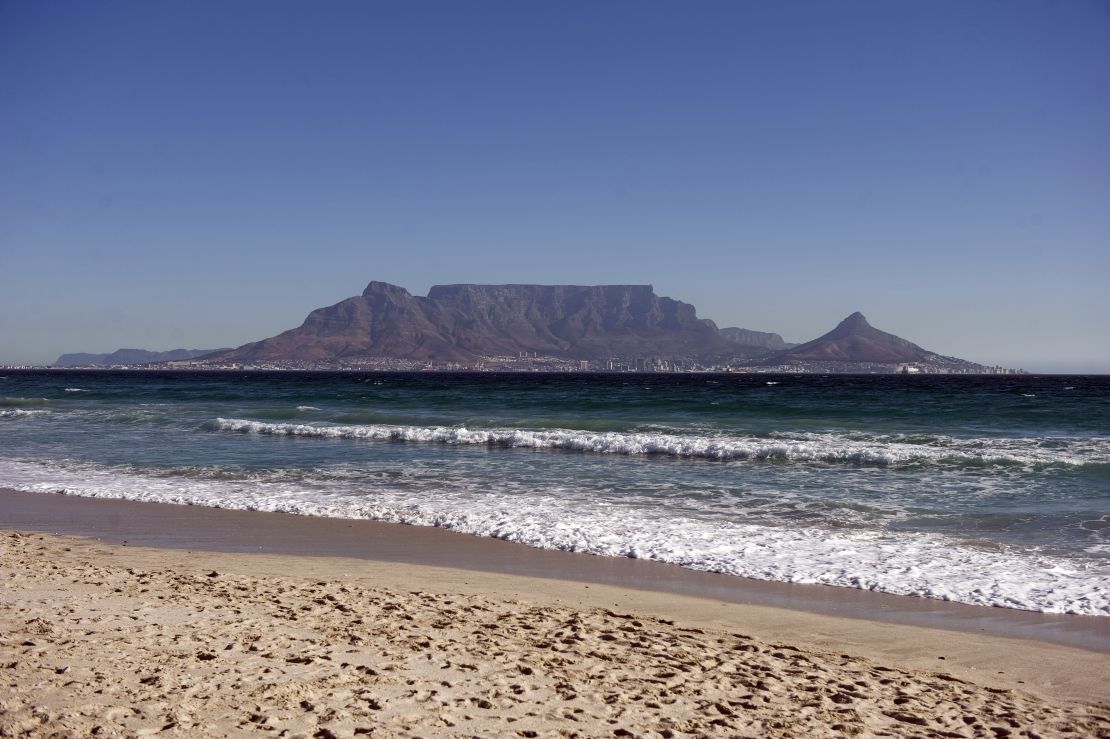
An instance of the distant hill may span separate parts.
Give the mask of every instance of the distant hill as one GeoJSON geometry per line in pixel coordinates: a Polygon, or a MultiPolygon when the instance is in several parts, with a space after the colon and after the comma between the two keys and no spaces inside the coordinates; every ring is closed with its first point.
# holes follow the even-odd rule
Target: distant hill
{"type": "Polygon", "coordinates": [[[63,354],[54,362],[54,366],[65,367],[129,365],[168,361],[194,359],[214,352],[227,351],[226,349],[209,349],[205,350],[187,349],[177,349],[161,352],[150,351],[142,349],[121,348],[111,353],[98,354],[86,353],[71,353],[63,354]]]}
{"type": "Polygon", "coordinates": [[[739,345],[771,351],[777,351],[789,349],[797,346],[797,344],[785,342],[781,336],[776,333],[756,331],[734,327],[720,328],[722,337],[739,345]]]}
{"type": "Polygon", "coordinates": [[[821,372],[892,372],[907,364],[907,371],[974,372],[997,369],[938,354],[902,338],[872,327],[860,312],[851,314],[825,335],[800,345],[786,343],[779,334],[734,327],[719,329],[713,321],[699,317],[693,305],[655,294],[652,285],[616,285],[454,284],[432,286],[427,296],[415,296],[399,286],[373,280],[361,294],[311,312],[300,326],[234,349],[153,351],[123,348],[109,354],[64,354],[55,362],[56,367],[134,365],[198,359],[196,366],[266,365],[308,368],[358,365],[361,361],[395,360],[439,365],[466,364],[501,358],[512,364],[524,358],[591,363],[595,368],[613,360],[622,367],[659,366],[652,360],[707,367],[782,367],[821,372]]]}
{"type": "Polygon", "coordinates": [[[383,357],[442,362],[463,362],[491,356],[518,356],[523,353],[577,360],[600,360],[610,357],[687,357],[701,360],[766,354],[764,346],[742,344],[724,337],[712,321],[698,318],[693,305],[656,295],[651,285],[489,285],[461,284],[433,286],[426,297],[414,296],[402,287],[376,281],[369,284],[362,294],[311,312],[300,327],[211,357],[216,362],[296,361],[310,362],[383,357]]]}
{"type": "Polygon", "coordinates": [[[860,312],[855,312],[839,323],[833,330],[814,340],[771,355],[765,362],[772,364],[819,362],[876,363],[907,363],[950,362],[970,364],[954,358],[944,357],[897,336],[874,328],[860,312]]]}

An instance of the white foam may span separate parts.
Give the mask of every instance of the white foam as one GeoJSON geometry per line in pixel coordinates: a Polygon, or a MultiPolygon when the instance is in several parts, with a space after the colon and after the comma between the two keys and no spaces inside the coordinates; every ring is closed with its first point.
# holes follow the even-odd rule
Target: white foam
{"type": "Polygon", "coordinates": [[[307,405],[299,405],[295,407],[297,411],[305,412],[308,411],[317,411],[322,409],[315,406],[307,405]]]}
{"type": "Polygon", "coordinates": [[[968,547],[938,534],[846,532],[818,528],[776,527],[698,518],[668,507],[621,504],[589,497],[585,491],[556,487],[534,492],[508,482],[501,491],[491,492],[480,484],[454,484],[443,480],[416,487],[359,477],[346,485],[304,478],[287,482],[279,476],[255,480],[162,476],[78,463],[0,460],[0,482],[7,486],[30,491],[268,511],[435,526],[542,547],[602,555],[647,558],[694,568],[765,580],[825,584],[968,603],[1058,613],[1110,616],[1110,564],[1041,556],[1033,552],[1002,551],[968,547]]]}
{"type": "Polygon", "coordinates": [[[47,413],[50,411],[42,410],[13,409],[5,408],[0,410],[0,418],[18,418],[47,413]]]}
{"type": "Polygon", "coordinates": [[[65,388],[64,391],[68,393],[79,392],[89,392],[88,390],[80,388],[76,388],[72,387],[70,388],[65,388]]]}
{"type": "Polygon", "coordinates": [[[990,464],[1009,463],[1032,465],[1110,463],[1110,445],[1105,441],[1068,442],[1081,453],[1043,447],[1038,439],[962,439],[930,437],[929,443],[912,443],[901,437],[822,433],[803,433],[765,437],[742,437],[706,434],[686,435],[649,432],[595,432],[567,429],[532,430],[508,428],[471,429],[463,427],[388,425],[383,424],[335,425],[272,423],[243,419],[216,418],[215,426],[218,430],[241,433],[375,441],[389,441],[498,446],[516,448],[551,449],[625,455],[655,455],[722,460],[742,459],[855,463],[859,464],[892,465],[937,462],[990,464]]]}

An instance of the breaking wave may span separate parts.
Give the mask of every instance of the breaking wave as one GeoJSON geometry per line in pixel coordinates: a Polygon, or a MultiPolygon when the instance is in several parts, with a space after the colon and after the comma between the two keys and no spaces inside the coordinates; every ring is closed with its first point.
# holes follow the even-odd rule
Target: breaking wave
{"type": "Polygon", "coordinates": [[[529,430],[510,428],[479,428],[372,424],[362,425],[331,425],[272,423],[244,419],[218,418],[209,426],[214,430],[234,433],[374,441],[412,442],[560,450],[623,455],[649,455],[716,460],[758,460],[796,462],[849,463],[881,466],[938,463],[976,465],[1073,466],[1110,463],[1110,450],[1105,440],[963,439],[930,436],[923,444],[888,436],[865,436],[858,434],[812,433],[763,437],[747,437],[636,432],[592,432],[568,429],[529,430]]]}
{"type": "Polygon", "coordinates": [[[0,418],[19,418],[48,413],[46,410],[31,410],[16,408],[4,408],[0,410],[0,418]]]}
{"type": "Polygon", "coordinates": [[[832,531],[818,527],[777,527],[707,519],[658,506],[609,505],[565,490],[531,490],[516,494],[491,492],[479,482],[454,491],[438,485],[409,490],[387,481],[377,485],[364,477],[355,488],[311,477],[282,481],[279,476],[268,481],[189,469],[190,479],[74,462],[34,463],[0,460],[0,476],[5,485],[26,491],[264,511],[431,526],[545,548],[612,556],[650,559],[696,569],[764,580],[822,584],[991,606],[1047,612],[1110,616],[1110,575],[1105,564],[1010,550],[967,546],[937,533],[832,531]]]}
{"type": "Polygon", "coordinates": [[[13,408],[40,406],[48,404],[49,400],[45,398],[11,397],[2,397],[0,400],[0,407],[15,407],[13,408]]]}

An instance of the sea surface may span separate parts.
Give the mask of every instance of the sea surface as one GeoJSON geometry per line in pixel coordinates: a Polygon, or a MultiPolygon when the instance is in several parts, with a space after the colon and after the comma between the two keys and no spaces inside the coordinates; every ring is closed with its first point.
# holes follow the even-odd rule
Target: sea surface
{"type": "Polygon", "coordinates": [[[628,374],[248,373],[0,371],[0,485],[30,491],[376,520],[435,526],[547,548],[651,559],[757,579],[828,585],[1055,613],[1110,616],[1110,377],[1048,376],[875,376],[628,374]]]}

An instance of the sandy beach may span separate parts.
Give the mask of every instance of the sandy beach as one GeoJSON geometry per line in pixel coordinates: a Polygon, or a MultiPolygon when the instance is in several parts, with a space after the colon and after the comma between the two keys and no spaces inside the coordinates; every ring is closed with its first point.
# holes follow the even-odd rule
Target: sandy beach
{"type": "Polygon", "coordinates": [[[602,584],[383,560],[144,547],[56,534],[5,530],[0,537],[0,680],[0,736],[229,736],[246,734],[296,736],[1110,736],[1110,659],[1105,652],[1002,636],[842,617],[602,584]]]}

